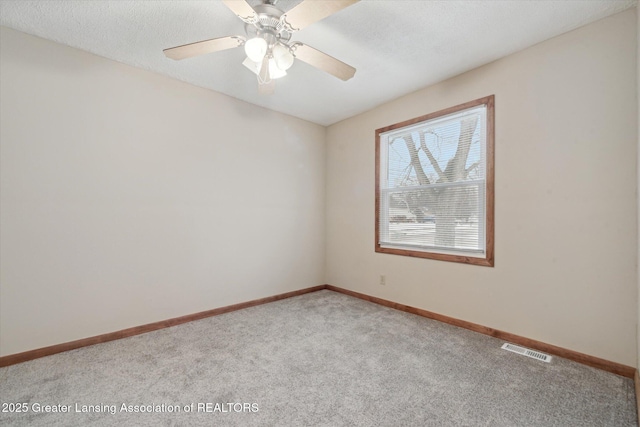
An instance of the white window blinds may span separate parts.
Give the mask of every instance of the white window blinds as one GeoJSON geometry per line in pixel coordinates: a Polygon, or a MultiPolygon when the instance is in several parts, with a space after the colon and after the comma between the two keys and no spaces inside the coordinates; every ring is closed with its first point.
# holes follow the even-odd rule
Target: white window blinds
{"type": "Polygon", "coordinates": [[[486,249],[486,186],[487,106],[483,104],[442,116],[388,131],[379,135],[379,163],[378,244],[382,247],[450,254],[484,258],[486,249]]]}

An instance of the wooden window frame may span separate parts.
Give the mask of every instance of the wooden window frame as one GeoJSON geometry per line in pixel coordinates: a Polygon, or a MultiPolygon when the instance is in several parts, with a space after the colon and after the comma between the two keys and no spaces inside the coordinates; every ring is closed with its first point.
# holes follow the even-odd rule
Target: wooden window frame
{"type": "Polygon", "coordinates": [[[453,262],[492,267],[494,266],[494,179],[495,121],[494,95],[481,98],[408,120],[375,130],[375,252],[453,262]],[[380,245],[379,239],[380,213],[379,215],[380,201],[380,135],[387,132],[454,113],[481,105],[486,105],[486,175],[485,208],[486,212],[485,229],[485,257],[473,257],[455,254],[445,254],[433,252],[384,247],[380,245]]]}

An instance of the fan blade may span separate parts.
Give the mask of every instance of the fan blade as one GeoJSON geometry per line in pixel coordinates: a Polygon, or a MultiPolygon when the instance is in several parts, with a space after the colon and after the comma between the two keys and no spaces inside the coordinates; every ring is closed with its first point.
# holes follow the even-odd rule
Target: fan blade
{"type": "Polygon", "coordinates": [[[274,93],[275,91],[275,80],[272,79],[269,83],[259,83],[258,90],[259,94],[264,95],[269,95],[274,93]]]}
{"type": "Polygon", "coordinates": [[[269,84],[272,80],[270,76],[269,61],[269,57],[265,55],[262,61],[259,72],[258,73],[258,80],[260,84],[269,84]]]}
{"type": "Polygon", "coordinates": [[[242,64],[257,76],[258,86],[258,92],[262,95],[268,95],[274,93],[275,89],[275,79],[271,78],[268,63],[268,57],[260,64],[255,63],[248,58],[247,57],[242,64]]]}
{"type": "Polygon", "coordinates": [[[309,25],[333,14],[359,1],[360,0],[306,0],[296,6],[287,12],[281,17],[281,21],[286,21],[293,31],[297,31],[309,25]]]}
{"type": "Polygon", "coordinates": [[[228,37],[217,38],[193,43],[166,49],[163,50],[164,54],[168,57],[175,60],[180,60],[200,55],[228,49],[238,47],[244,44],[245,38],[241,36],[226,36],[228,37]]]}
{"type": "Polygon", "coordinates": [[[225,5],[243,21],[250,24],[256,22],[258,18],[256,13],[252,7],[244,0],[221,0],[225,5]]]}
{"type": "Polygon", "coordinates": [[[355,68],[309,46],[299,43],[295,43],[292,47],[295,57],[306,63],[346,81],[353,77],[356,71],[355,68]]]}

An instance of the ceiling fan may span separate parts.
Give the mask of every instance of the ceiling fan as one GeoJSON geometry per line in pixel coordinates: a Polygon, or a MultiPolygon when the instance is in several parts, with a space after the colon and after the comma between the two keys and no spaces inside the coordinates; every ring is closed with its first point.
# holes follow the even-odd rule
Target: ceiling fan
{"type": "Polygon", "coordinates": [[[261,4],[253,7],[244,0],[221,0],[224,4],[244,22],[246,36],[237,35],[211,39],[170,48],[162,50],[170,59],[179,60],[214,52],[244,46],[247,57],[242,64],[257,75],[260,93],[267,94],[273,93],[276,79],[284,76],[296,58],[345,81],[353,77],[356,69],[303,43],[291,41],[292,34],[359,1],[360,0],[304,0],[286,13],[274,6],[278,0],[266,0],[261,4]]]}

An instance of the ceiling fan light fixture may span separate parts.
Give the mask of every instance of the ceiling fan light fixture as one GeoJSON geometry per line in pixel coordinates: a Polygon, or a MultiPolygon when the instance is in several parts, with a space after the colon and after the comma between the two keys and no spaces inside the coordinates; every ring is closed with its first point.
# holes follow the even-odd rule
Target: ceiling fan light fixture
{"type": "MultiPolygon", "coordinates": [[[[273,59],[269,59],[269,79],[277,79],[286,76],[286,71],[279,69],[273,59]]],[[[262,61],[260,62],[256,62],[252,61],[247,57],[242,64],[248,69],[256,75],[259,76],[262,65],[262,61]]]]}
{"type": "Polygon", "coordinates": [[[245,52],[247,56],[251,61],[259,63],[261,62],[267,52],[268,46],[267,41],[260,37],[255,37],[250,39],[245,42],[245,52]]]}
{"type": "Polygon", "coordinates": [[[277,79],[286,76],[286,70],[278,66],[277,62],[274,58],[270,58],[269,61],[269,73],[271,78],[273,79],[277,79]]]}
{"type": "Polygon", "coordinates": [[[272,50],[273,58],[277,66],[280,70],[285,71],[289,69],[293,65],[294,59],[293,55],[288,47],[280,43],[279,43],[274,46],[272,50]]]}

